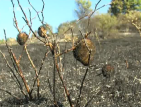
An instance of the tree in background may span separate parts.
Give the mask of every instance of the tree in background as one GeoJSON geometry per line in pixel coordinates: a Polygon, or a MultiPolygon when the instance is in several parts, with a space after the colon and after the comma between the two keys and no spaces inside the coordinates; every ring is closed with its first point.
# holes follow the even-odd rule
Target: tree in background
{"type": "Polygon", "coordinates": [[[74,21],[66,22],[65,22],[59,25],[58,30],[58,31],[59,38],[66,38],[66,36],[70,38],[72,37],[72,33],[70,29],[72,29],[73,33],[73,34],[77,34],[79,27],[77,22],[76,24],[76,20],[72,20],[74,21]],[[65,34],[64,35],[64,33],[65,33],[65,34]]]}
{"type": "Polygon", "coordinates": [[[116,16],[121,13],[124,14],[125,14],[132,10],[136,10],[140,11],[141,9],[141,0],[112,0],[112,3],[110,8],[109,9],[109,13],[111,13],[111,15],[115,15],[116,16]]]}
{"type": "Polygon", "coordinates": [[[96,15],[92,18],[90,24],[91,22],[90,27],[90,31],[93,31],[93,29],[97,29],[98,35],[101,37],[99,38],[104,38],[102,39],[107,38],[108,38],[116,36],[116,35],[118,31],[117,29],[118,23],[117,17],[113,16],[112,16],[109,14],[98,14],[96,15]]]}
{"type": "MultiPolygon", "coordinates": [[[[74,27],[75,26],[74,30],[76,30],[78,26],[77,25],[76,20],[72,20],[74,21],[66,22],[65,22],[59,25],[58,30],[58,34],[62,34],[70,28],[74,27]]],[[[72,33],[70,31],[66,33],[72,33]]]]}
{"type": "Polygon", "coordinates": [[[141,37],[141,12],[137,11],[130,11],[129,13],[125,15],[125,21],[126,21],[132,24],[138,31],[141,37]]]}
{"type": "Polygon", "coordinates": [[[78,18],[82,17],[91,12],[92,11],[91,7],[91,3],[90,0],[75,0],[77,7],[77,9],[75,11],[78,18]]]}
{"type": "Polygon", "coordinates": [[[70,22],[63,22],[65,23],[61,23],[58,28],[58,34],[63,34],[70,26],[70,22]]]}

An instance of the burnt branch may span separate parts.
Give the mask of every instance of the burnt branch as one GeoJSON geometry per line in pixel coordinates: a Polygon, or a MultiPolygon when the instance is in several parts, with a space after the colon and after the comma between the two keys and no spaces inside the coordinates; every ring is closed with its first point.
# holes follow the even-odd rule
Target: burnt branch
{"type": "Polygon", "coordinates": [[[0,90],[6,92],[7,93],[18,100],[19,100],[21,99],[7,90],[5,90],[1,88],[0,89],[0,90]]]}
{"type": "Polygon", "coordinates": [[[15,3],[14,5],[13,0],[11,0],[11,1],[13,8],[14,19],[13,20],[16,26],[14,27],[18,30],[19,34],[21,32],[18,26],[18,23],[16,17],[14,7],[15,9],[15,3]]]}
{"type": "MultiPolygon", "coordinates": [[[[32,99],[32,95],[31,97],[29,87],[27,84],[26,79],[25,79],[22,71],[20,67],[19,66],[18,62],[14,54],[8,45],[7,41],[6,32],[4,29],[4,33],[6,42],[6,46],[11,57],[11,59],[15,68],[17,72],[21,78],[29,95],[30,99],[32,99]]],[[[23,91],[22,92],[25,96],[26,99],[27,97],[23,91]]]]}
{"type": "Polygon", "coordinates": [[[29,28],[37,39],[41,41],[41,42],[45,44],[47,42],[45,42],[39,38],[35,32],[33,30],[30,24],[29,23],[29,22],[25,13],[19,1],[20,0],[17,0],[19,6],[24,16],[23,18],[26,23],[27,24],[29,28]],[[25,17],[25,18],[24,19],[24,17],[25,17]]]}
{"type": "Polygon", "coordinates": [[[14,77],[14,81],[16,78],[16,83],[18,86],[21,92],[25,95],[25,91],[24,93],[23,88],[19,80],[11,66],[6,58],[7,57],[3,54],[5,53],[2,53],[1,49],[0,52],[2,55],[6,63],[6,64],[10,70],[11,71],[10,74],[11,72],[14,77]]]}

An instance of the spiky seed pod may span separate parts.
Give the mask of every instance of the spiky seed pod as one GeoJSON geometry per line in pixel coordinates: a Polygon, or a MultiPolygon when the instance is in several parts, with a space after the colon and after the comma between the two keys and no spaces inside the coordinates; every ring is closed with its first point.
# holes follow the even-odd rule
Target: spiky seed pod
{"type": "Polygon", "coordinates": [[[45,27],[44,26],[40,26],[38,29],[38,32],[39,36],[45,38],[47,31],[45,27]]]}
{"type": "Polygon", "coordinates": [[[103,66],[102,69],[102,73],[104,77],[108,77],[109,78],[114,72],[114,68],[111,64],[107,64],[103,66]]]}
{"type": "Polygon", "coordinates": [[[17,36],[17,41],[19,44],[20,45],[24,45],[28,39],[29,36],[24,32],[23,33],[19,33],[17,36]]]}
{"type": "Polygon", "coordinates": [[[95,47],[95,46],[91,40],[86,38],[87,39],[83,39],[76,43],[77,44],[74,50],[73,49],[73,54],[76,59],[81,62],[84,66],[89,66],[87,65],[91,64],[94,59],[94,55],[96,50],[95,47]],[[89,55],[90,52],[89,51],[90,50],[91,50],[91,54],[89,55]],[[89,48],[89,50],[87,49],[89,48]],[[90,58],[88,57],[90,56],[90,58]]]}

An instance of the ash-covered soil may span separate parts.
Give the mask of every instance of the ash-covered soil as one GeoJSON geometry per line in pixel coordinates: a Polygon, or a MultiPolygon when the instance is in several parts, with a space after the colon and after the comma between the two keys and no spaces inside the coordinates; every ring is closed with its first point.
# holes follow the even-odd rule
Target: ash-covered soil
{"type": "MultiPolygon", "coordinates": [[[[81,101],[81,107],[83,107],[91,98],[92,100],[87,107],[141,107],[141,37],[129,37],[127,38],[113,39],[101,41],[100,44],[97,42],[95,42],[96,48],[96,53],[92,65],[89,69],[84,85],[82,92],[81,101]],[[108,78],[104,77],[101,73],[101,69],[106,63],[111,64],[114,68],[115,72],[108,78]]],[[[0,55],[0,88],[9,91],[14,95],[18,96],[21,100],[18,100],[7,93],[1,90],[0,91],[0,106],[3,107],[29,107],[27,106],[34,107],[52,107],[53,101],[53,96],[50,90],[48,81],[50,81],[52,87],[53,85],[53,72],[54,68],[53,63],[53,58],[50,52],[46,59],[42,69],[39,77],[40,81],[40,92],[41,96],[39,100],[37,99],[36,94],[37,87],[35,85],[34,92],[34,97],[33,101],[26,102],[18,87],[13,79],[9,69],[6,64],[1,54],[0,55]]],[[[72,52],[62,55],[62,62],[64,67],[64,71],[62,72],[63,78],[68,89],[73,102],[74,104],[78,96],[80,85],[85,72],[87,68],[80,63],[75,60],[72,52]]],[[[35,78],[35,73],[27,57],[26,53],[22,51],[22,47],[17,45],[13,45],[12,48],[17,58],[22,52],[23,56],[20,63],[20,66],[23,71],[25,77],[29,86],[32,87],[34,76],[35,78]]],[[[27,47],[32,59],[38,71],[45,53],[47,49],[43,44],[29,44],[27,47]]],[[[65,96],[63,87],[57,73],[56,71],[56,100],[61,103],[59,107],[70,107],[65,96]]],[[[0,50],[5,54],[11,66],[13,65],[10,59],[9,54],[5,46],[0,46],[0,50]]],[[[61,43],[61,51],[65,50],[64,43],[61,43]]],[[[71,44],[67,43],[67,48],[71,48],[71,44]]]]}

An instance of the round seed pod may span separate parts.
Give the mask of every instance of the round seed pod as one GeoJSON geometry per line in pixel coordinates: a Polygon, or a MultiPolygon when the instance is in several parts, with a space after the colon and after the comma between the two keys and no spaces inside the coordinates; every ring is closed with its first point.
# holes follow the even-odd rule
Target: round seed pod
{"type": "Polygon", "coordinates": [[[17,41],[19,44],[20,45],[24,45],[28,39],[29,36],[24,32],[23,33],[19,33],[17,36],[17,41]]]}
{"type": "Polygon", "coordinates": [[[38,32],[39,36],[45,38],[47,31],[45,27],[44,26],[40,26],[38,29],[38,32]]]}
{"type": "Polygon", "coordinates": [[[109,78],[114,72],[114,68],[111,64],[107,64],[103,66],[102,69],[102,73],[104,77],[108,77],[109,78]]]}
{"type": "Polygon", "coordinates": [[[84,66],[89,66],[87,65],[91,64],[94,59],[94,55],[96,50],[95,47],[95,46],[91,40],[86,38],[87,39],[83,39],[78,42],[77,43],[77,44],[74,50],[73,49],[73,54],[76,59],[81,62],[84,66]],[[90,51],[91,49],[91,53],[90,55],[90,51]]]}

